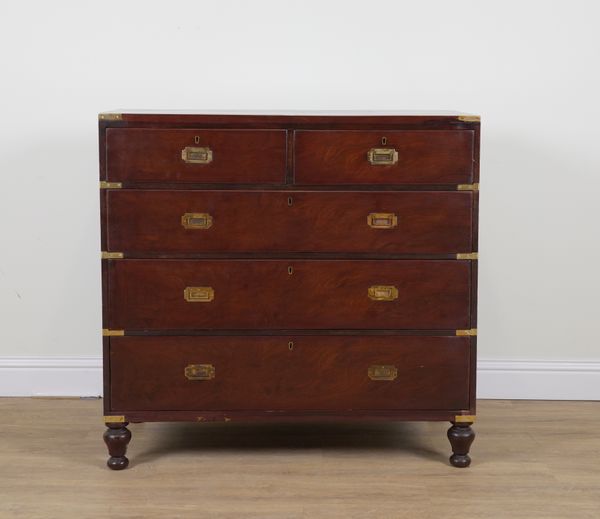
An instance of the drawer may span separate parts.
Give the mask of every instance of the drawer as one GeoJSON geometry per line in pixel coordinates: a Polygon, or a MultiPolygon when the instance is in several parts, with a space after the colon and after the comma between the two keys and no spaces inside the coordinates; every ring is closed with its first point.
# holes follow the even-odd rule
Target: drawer
{"type": "Polygon", "coordinates": [[[284,182],[286,167],[286,130],[222,130],[109,128],[106,132],[106,159],[107,181],[160,181],[182,183],[201,183],[280,184],[284,182]]]}
{"type": "Polygon", "coordinates": [[[197,191],[163,191],[111,190],[107,193],[108,221],[108,250],[146,253],[263,252],[402,253],[452,253],[470,251],[472,247],[472,206],[473,196],[471,192],[407,192],[389,193],[373,192],[197,191]]]}
{"type": "Polygon", "coordinates": [[[471,262],[460,260],[148,260],[123,259],[108,261],[109,291],[109,328],[131,330],[208,329],[435,329],[448,330],[469,328],[471,262]]]}
{"type": "Polygon", "coordinates": [[[468,409],[470,342],[466,337],[366,336],[337,336],[169,337],[132,337],[111,337],[110,345],[111,407],[115,410],[330,410],[393,410],[468,409]]]}
{"type": "Polygon", "coordinates": [[[295,183],[300,185],[371,184],[377,185],[414,184],[457,184],[473,182],[474,132],[469,130],[382,131],[295,131],[295,183]]]}

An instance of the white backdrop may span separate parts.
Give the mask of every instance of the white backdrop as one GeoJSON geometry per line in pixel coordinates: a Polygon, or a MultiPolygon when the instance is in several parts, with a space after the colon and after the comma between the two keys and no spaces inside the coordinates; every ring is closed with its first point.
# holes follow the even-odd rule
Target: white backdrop
{"type": "Polygon", "coordinates": [[[101,348],[97,142],[97,112],[114,108],[275,109],[454,109],[482,115],[482,140],[479,343],[482,396],[600,397],[600,348],[596,326],[600,311],[600,203],[600,140],[599,3],[592,1],[365,1],[123,1],[83,2],[56,0],[52,2],[2,2],[0,9],[0,248],[0,377],[0,393],[96,392],[101,348]],[[38,367],[56,378],[45,387],[33,374],[38,367]],[[538,394],[533,379],[553,387],[538,394]],[[81,389],[64,389],[69,375],[81,389]],[[14,390],[6,385],[20,383],[25,389],[14,390]],[[580,385],[575,393],[568,393],[573,383],[580,385]]]}

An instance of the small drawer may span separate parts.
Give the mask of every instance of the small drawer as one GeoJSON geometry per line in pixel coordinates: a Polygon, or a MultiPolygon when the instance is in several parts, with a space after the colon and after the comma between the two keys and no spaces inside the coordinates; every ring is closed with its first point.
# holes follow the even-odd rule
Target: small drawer
{"type": "Polygon", "coordinates": [[[284,182],[286,166],[286,130],[228,130],[152,129],[110,128],[106,132],[106,168],[108,181],[170,182],[179,183],[199,183],[280,184],[284,182]]]}
{"type": "Polygon", "coordinates": [[[291,329],[425,329],[449,330],[470,328],[470,296],[471,262],[452,260],[151,260],[119,259],[109,262],[108,269],[110,308],[108,328],[132,330],[291,329]]]}
{"type": "Polygon", "coordinates": [[[109,190],[107,194],[108,236],[108,250],[150,253],[175,253],[312,252],[386,254],[400,253],[423,254],[450,254],[472,250],[472,212],[473,194],[469,192],[387,192],[228,191],[109,190]]]}
{"type": "Polygon", "coordinates": [[[454,130],[390,131],[295,131],[295,162],[294,173],[295,183],[299,185],[334,185],[338,184],[361,185],[366,184],[385,185],[436,184],[465,184],[473,182],[474,134],[473,130],[454,130]]]}
{"type": "Polygon", "coordinates": [[[110,337],[111,408],[118,411],[139,410],[292,410],[296,411],[385,410],[465,409],[469,407],[469,370],[471,349],[469,337],[393,336],[264,336],[230,337],[218,336],[110,337]]]}

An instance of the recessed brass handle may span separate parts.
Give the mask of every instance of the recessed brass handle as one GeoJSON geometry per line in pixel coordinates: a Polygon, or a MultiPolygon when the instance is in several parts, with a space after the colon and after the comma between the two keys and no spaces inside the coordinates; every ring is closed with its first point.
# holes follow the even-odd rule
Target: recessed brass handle
{"type": "Polygon", "coordinates": [[[393,148],[371,148],[367,154],[368,161],[373,165],[392,165],[398,162],[398,152],[393,148]]]}
{"type": "Polygon", "coordinates": [[[397,227],[398,222],[398,218],[396,214],[390,213],[370,213],[367,218],[367,222],[370,227],[376,229],[388,229],[397,227]]]}
{"type": "Polygon", "coordinates": [[[368,376],[371,380],[382,381],[391,381],[397,378],[397,368],[393,365],[371,365],[368,369],[368,376]]]}
{"type": "Polygon", "coordinates": [[[209,380],[215,378],[215,369],[213,365],[209,364],[193,364],[186,366],[184,371],[185,377],[189,380],[209,380]]]}
{"type": "Polygon", "coordinates": [[[213,223],[213,219],[211,215],[207,213],[185,213],[181,218],[181,222],[182,226],[186,229],[209,229],[213,223]]]}
{"type": "Polygon", "coordinates": [[[368,288],[368,297],[373,300],[378,301],[392,301],[398,298],[398,289],[394,286],[376,285],[378,286],[372,286],[368,288]]]}
{"type": "Polygon", "coordinates": [[[186,287],[184,291],[184,298],[187,302],[196,303],[201,303],[210,302],[214,300],[214,289],[211,287],[186,287]]]}
{"type": "Polygon", "coordinates": [[[203,164],[207,164],[213,161],[213,154],[212,150],[208,147],[192,147],[188,146],[183,149],[181,155],[184,162],[188,163],[203,164]]]}

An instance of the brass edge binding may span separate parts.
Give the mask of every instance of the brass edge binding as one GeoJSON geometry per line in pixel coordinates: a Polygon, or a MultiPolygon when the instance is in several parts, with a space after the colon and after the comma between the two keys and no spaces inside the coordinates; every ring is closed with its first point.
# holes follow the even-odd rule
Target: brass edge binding
{"type": "Polygon", "coordinates": [[[478,260],[478,254],[477,252],[474,252],[470,253],[457,253],[456,255],[456,259],[459,260],[478,260]]]}
{"type": "Polygon", "coordinates": [[[106,329],[102,329],[102,335],[105,336],[124,336],[125,334],[125,330],[116,330],[106,329]]]}
{"type": "Polygon", "coordinates": [[[126,421],[125,416],[121,415],[116,415],[112,416],[104,416],[104,422],[107,423],[122,423],[126,421]]]}
{"type": "Polygon", "coordinates": [[[479,183],[475,183],[473,184],[461,184],[457,185],[457,190],[460,191],[479,191],[479,183]]]}
{"type": "Polygon", "coordinates": [[[114,182],[100,181],[100,189],[121,189],[122,187],[122,183],[120,182],[114,182]]]}
{"type": "Polygon", "coordinates": [[[99,120],[110,121],[118,121],[122,120],[122,114],[118,113],[100,113],[98,116],[99,120]]]}
{"type": "Polygon", "coordinates": [[[121,252],[112,252],[102,251],[101,254],[101,259],[123,259],[125,253],[121,252]]]}
{"type": "Polygon", "coordinates": [[[475,327],[474,329],[460,330],[455,330],[455,335],[458,336],[477,336],[477,330],[475,327]]]}
{"type": "Polygon", "coordinates": [[[456,423],[474,423],[477,416],[473,415],[456,415],[454,419],[455,424],[456,423]]]}
{"type": "Polygon", "coordinates": [[[481,118],[477,115],[460,115],[462,116],[458,116],[458,120],[462,122],[480,122],[481,118]]]}

